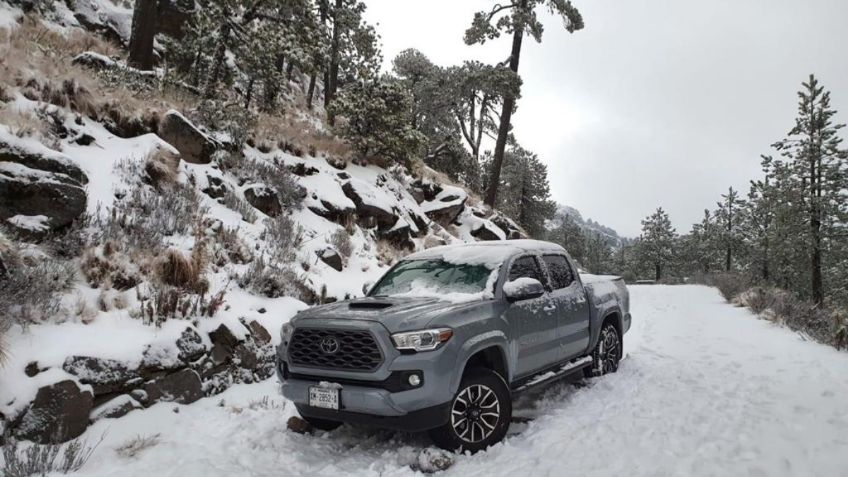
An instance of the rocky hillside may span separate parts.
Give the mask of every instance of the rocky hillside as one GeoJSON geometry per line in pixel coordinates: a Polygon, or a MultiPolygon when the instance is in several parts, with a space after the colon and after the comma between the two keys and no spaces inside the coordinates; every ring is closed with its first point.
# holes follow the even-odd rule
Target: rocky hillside
{"type": "Polygon", "coordinates": [[[141,72],[125,66],[121,50],[102,38],[124,44],[129,10],[105,1],[74,1],[75,12],[60,2],[48,22],[25,16],[15,7],[0,2],[4,62],[0,81],[0,436],[44,442],[65,441],[81,434],[89,424],[161,402],[189,403],[220,392],[233,383],[268,379],[280,325],[306,306],[361,295],[363,285],[378,278],[398,257],[410,251],[460,241],[520,238],[523,232],[508,218],[483,206],[467,192],[419,162],[387,167],[378,161],[351,161],[345,145],[326,129],[320,107],[310,114],[293,107],[283,116],[264,116],[248,131],[215,120],[185,99],[192,92],[162,80],[161,71],[141,72]]]}

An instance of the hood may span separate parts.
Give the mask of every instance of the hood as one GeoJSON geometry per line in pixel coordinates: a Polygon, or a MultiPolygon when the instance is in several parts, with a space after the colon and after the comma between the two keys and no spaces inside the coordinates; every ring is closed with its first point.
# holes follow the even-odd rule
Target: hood
{"type": "Polygon", "coordinates": [[[482,301],[455,303],[428,297],[396,297],[368,297],[344,301],[315,307],[299,312],[292,322],[297,326],[309,326],[310,322],[325,319],[342,319],[377,322],[382,324],[391,333],[419,330],[425,328],[436,318],[463,308],[480,305],[482,301]]]}

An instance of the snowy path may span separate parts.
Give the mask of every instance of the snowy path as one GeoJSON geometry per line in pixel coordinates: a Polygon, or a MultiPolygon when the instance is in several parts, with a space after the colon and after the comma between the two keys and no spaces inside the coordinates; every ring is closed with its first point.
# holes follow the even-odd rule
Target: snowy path
{"type": "MultiPolygon", "coordinates": [[[[848,476],[848,353],[801,340],[796,334],[752,317],[747,311],[726,305],[715,290],[696,286],[631,288],[635,325],[624,341],[628,355],[617,374],[592,381],[588,387],[562,383],[520,400],[517,415],[534,418],[527,424],[514,424],[506,442],[476,456],[461,456],[446,475],[477,476],[507,475],[514,476],[585,475],[848,476]]],[[[409,465],[428,442],[425,437],[344,427],[334,432],[305,437],[285,430],[285,421],[294,411],[277,394],[273,379],[257,385],[238,386],[223,395],[183,407],[159,405],[115,421],[99,422],[85,436],[93,441],[106,431],[106,437],[84,471],[84,475],[109,476],[142,475],[193,476],[243,475],[270,476],[414,475],[409,465]],[[131,457],[120,456],[115,449],[136,435],[147,436],[159,433],[159,443],[131,457]]]]}

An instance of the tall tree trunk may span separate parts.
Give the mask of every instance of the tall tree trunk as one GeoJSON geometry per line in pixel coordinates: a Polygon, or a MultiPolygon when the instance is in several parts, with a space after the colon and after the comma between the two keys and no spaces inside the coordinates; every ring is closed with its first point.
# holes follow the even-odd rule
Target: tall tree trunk
{"type": "Polygon", "coordinates": [[[129,44],[129,49],[128,66],[142,70],[152,70],[154,58],[153,52],[154,40],[158,18],[157,11],[157,0],[136,0],[132,21],[131,37],[129,44]]]}
{"type": "Polygon", "coordinates": [[[822,270],[821,227],[821,172],[820,155],[820,151],[816,156],[812,157],[810,163],[810,178],[811,218],[810,222],[812,239],[811,264],[811,286],[812,298],[815,304],[822,305],[824,301],[822,270]]]}
{"type": "Polygon", "coordinates": [[[317,73],[313,71],[310,76],[308,88],[306,95],[306,101],[308,110],[312,111],[313,107],[313,98],[315,90],[317,73]]]}
{"type": "MultiPolygon", "coordinates": [[[[331,46],[330,62],[327,81],[325,85],[325,108],[330,106],[335,97],[339,71],[341,26],[339,21],[339,17],[343,6],[343,0],[336,0],[333,15],[333,30],[331,46]]],[[[328,112],[328,122],[332,127],[335,123],[335,115],[328,112]]]]}
{"type": "Polygon", "coordinates": [[[217,86],[225,58],[226,50],[226,46],[229,38],[230,30],[230,26],[227,22],[220,26],[220,35],[211,71],[206,84],[204,93],[204,97],[208,99],[213,97],[217,86]]]}
{"type": "Polygon", "coordinates": [[[661,278],[661,266],[659,263],[655,263],[655,281],[659,282],[659,281],[661,278]]]}
{"type": "MultiPolygon", "coordinates": [[[[505,154],[505,149],[510,129],[511,116],[515,105],[515,96],[509,93],[504,99],[503,106],[492,166],[485,203],[491,207],[495,207],[500,176],[505,154]]],[[[509,66],[512,71],[518,73],[518,68],[523,37],[524,25],[518,25],[514,27],[512,47],[509,66]]],[[[521,0],[520,4],[517,8],[523,10],[527,10],[527,0],[521,0]]]]}

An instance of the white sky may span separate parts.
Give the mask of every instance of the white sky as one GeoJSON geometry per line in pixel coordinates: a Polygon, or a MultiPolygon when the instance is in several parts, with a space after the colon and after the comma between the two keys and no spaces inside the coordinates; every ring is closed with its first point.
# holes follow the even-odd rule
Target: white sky
{"type": "MultiPolygon", "coordinates": [[[[731,185],[747,194],[748,182],[759,175],[759,155],[793,126],[797,89],[812,71],[831,92],[840,122],[848,122],[848,26],[848,0],[573,0],[584,16],[586,29],[569,35],[558,20],[546,15],[543,43],[525,39],[519,72],[524,82],[519,108],[512,121],[520,144],[538,153],[548,166],[553,198],[628,236],[638,236],[641,219],[661,205],[668,211],[679,232],[687,232],[731,185]]],[[[369,21],[379,24],[387,67],[398,52],[409,47],[417,48],[438,64],[450,66],[471,58],[492,63],[505,59],[509,53],[508,37],[480,46],[467,47],[461,39],[475,11],[489,8],[497,2],[486,0],[367,0],[369,21]]]]}

